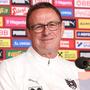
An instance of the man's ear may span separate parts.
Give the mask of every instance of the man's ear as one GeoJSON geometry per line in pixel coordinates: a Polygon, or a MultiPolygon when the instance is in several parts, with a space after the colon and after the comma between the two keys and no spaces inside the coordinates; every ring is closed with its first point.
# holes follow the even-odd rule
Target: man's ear
{"type": "Polygon", "coordinates": [[[26,29],[27,36],[30,40],[31,38],[31,33],[29,29],[26,29]]]}

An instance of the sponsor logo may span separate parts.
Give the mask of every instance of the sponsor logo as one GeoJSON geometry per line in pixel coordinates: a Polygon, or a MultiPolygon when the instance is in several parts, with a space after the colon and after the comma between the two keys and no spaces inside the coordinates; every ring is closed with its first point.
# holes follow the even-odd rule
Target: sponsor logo
{"type": "Polygon", "coordinates": [[[17,16],[15,15],[20,16],[26,16],[26,15],[28,11],[28,7],[12,7],[11,10],[12,11],[11,14],[17,16]]]}
{"type": "Polygon", "coordinates": [[[81,28],[86,29],[90,29],[90,19],[78,19],[78,27],[81,28]]]}
{"type": "Polygon", "coordinates": [[[72,40],[61,40],[60,43],[60,48],[74,48],[74,41],[72,40]]]}
{"type": "Polygon", "coordinates": [[[0,49],[0,59],[4,58],[3,57],[3,51],[4,50],[0,49]]]}
{"type": "Polygon", "coordinates": [[[10,15],[10,7],[4,6],[0,6],[0,15],[10,15]]]}
{"type": "Polygon", "coordinates": [[[64,20],[66,19],[63,20],[65,27],[66,28],[76,28],[76,20],[74,19],[72,20],[68,19],[64,20]]]}
{"type": "Polygon", "coordinates": [[[76,7],[83,7],[90,8],[90,0],[74,0],[75,6],[76,7]]]}
{"type": "Polygon", "coordinates": [[[18,40],[14,39],[13,41],[12,39],[12,46],[15,47],[23,48],[27,48],[32,45],[32,44],[31,40],[18,40]]]}
{"type": "Polygon", "coordinates": [[[90,39],[90,31],[88,30],[76,30],[75,32],[75,36],[76,38],[85,39],[90,39]]]}
{"type": "Polygon", "coordinates": [[[69,1],[64,0],[66,1],[60,0],[54,0],[54,6],[59,6],[57,7],[61,6],[59,7],[64,6],[62,7],[69,6],[73,6],[73,2],[72,4],[73,0],[67,0],[69,1]]]}
{"type": "Polygon", "coordinates": [[[9,58],[11,58],[21,54],[22,53],[26,51],[27,50],[6,50],[6,59],[9,58]]]}
{"type": "Polygon", "coordinates": [[[64,17],[73,17],[73,10],[70,8],[61,8],[63,9],[58,8],[58,9],[61,13],[61,16],[64,17]]]}
{"type": "Polygon", "coordinates": [[[59,50],[58,52],[59,56],[67,60],[76,60],[77,58],[77,51],[75,50],[59,50]]]}
{"type": "Polygon", "coordinates": [[[3,17],[0,17],[0,27],[3,27],[3,17]]]}
{"type": "Polygon", "coordinates": [[[5,17],[5,26],[8,27],[13,27],[11,28],[16,27],[18,27],[21,28],[19,27],[24,28],[26,27],[26,20],[25,22],[26,18],[24,17],[5,17]]]}
{"type": "Polygon", "coordinates": [[[75,44],[77,49],[90,49],[90,40],[76,40],[76,44],[75,44]]]}
{"type": "Polygon", "coordinates": [[[80,51],[79,54],[80,57],[85,57],[90,59],[90,51],[80,51]]]}
{"type": "Polygon", "coordinates": [[[0,37],[10,37],[10,29],[8,28],[0,28],[0,37]]]}
{"type": "Polygon", "coordinates": [[[75,17],[81,17],[90,18],[90,9],[75,9],[75,17]]]}
{"type": "Polygon", "coordinates": [[[11,0],[12,4],[21,4],[28,5],[30,3],[29,0],[11,0]]]}
{"type": "Polygon", "coordinates": [[[60,47],[64,47],[69,48],[69,41],[60,41],[60,47]]]}
{"type": "MultiPolygon", "coordinates": [[[[84,57],[89,59],[87,60],[90,60],[90,51],[80,51],[79,53],[80,57],[84,57]]],[[[90,66],[86,68],[85,70],[89,70],[90,72],[90,66]]],[[[90,65],[90,61],[89,64],[90,65]]]]}
{"type": "Polygon", "coordinates": [[[32,3],[33,5],[39,2],[47,2],[52,3],[52,0],[32,0],[32,3]]]}
{"type": "Polygon", "coordinates": [[[8,48],[11,47],[11,40],[9,39],[0,39],[0,47],[4,48],[8,48]]]}
{"type": "Polygon", "coordinates": [[[10,5],[10,0],[0,0],[0,5],[10,5]]]}
{"type": "Polygon", "coordinates": [[[12,36],[15,37],[22,37],[27,36],[26,31],[27,30],[19,29],[18,30],[16,29],[17,30],[13,29],[12,32],[12,36]]]}
{"type": "Polygon", "coordinates": [[[73,39],[74,37],[74,30],[64,30],[64,33],[62,38],[69,38],[73,39]]]}

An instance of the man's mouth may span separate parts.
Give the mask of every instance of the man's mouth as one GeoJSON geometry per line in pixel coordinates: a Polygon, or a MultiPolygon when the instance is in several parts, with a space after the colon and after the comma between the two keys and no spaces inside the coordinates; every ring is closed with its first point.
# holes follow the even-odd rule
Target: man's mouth
{"type": "Polygon", "coordinates": [[[42,41],[46,41],[53,40],[53,38],[44,38],[46,39],[41,39],[42,41]]]}

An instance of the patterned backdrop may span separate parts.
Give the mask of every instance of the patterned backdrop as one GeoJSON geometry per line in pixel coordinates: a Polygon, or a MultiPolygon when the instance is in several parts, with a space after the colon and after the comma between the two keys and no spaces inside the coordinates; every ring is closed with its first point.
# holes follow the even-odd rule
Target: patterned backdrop
{"type": "Polygon", "coordinates": [[[0,0],[0,61],[16,56],[26,51],[29,46],[31,46],[31,39],[30,41],[27,37],[26,28],[26,14],[28,10],[28,8],[32,5],[33,5],[38,2],[49,2],[59,9],[59,10],[61,13],[65,27],[64,33],[61,41],[60,42],[60,48],[58,52],[59,55],[64,58],[71,61],[75,61],[77,57],[81,57],[82,56],[90,58],[90,0],[0,0]]]}

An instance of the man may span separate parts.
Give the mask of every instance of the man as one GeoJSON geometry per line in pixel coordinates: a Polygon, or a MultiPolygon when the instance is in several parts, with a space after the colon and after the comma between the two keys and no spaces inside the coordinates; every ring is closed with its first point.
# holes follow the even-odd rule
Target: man
{"type": "Polygon", "coordinates": [[[0,90],[79,90],[78,75],[79,70],[75,65],[73,62],[67,61],[59,57],[58,58],[57,52],[59,48],[60,44],[60,40],[62,36],[64,27],[63,25],[61,16],[59,12],[54,6],[49,3],[42,2],[44,3],[39,3],[31,7],[28,12],[27,15],[26,21],[27,29],[29,37],[32,41],[32,47],[28,49],[28,51],[16,57],[6,60],[3,61],[0,66],[0,90]]]}

